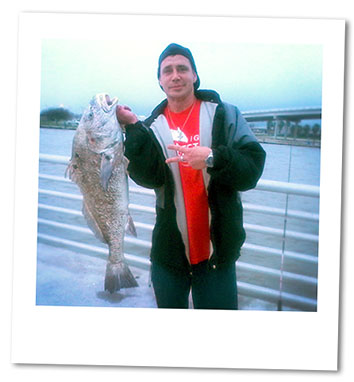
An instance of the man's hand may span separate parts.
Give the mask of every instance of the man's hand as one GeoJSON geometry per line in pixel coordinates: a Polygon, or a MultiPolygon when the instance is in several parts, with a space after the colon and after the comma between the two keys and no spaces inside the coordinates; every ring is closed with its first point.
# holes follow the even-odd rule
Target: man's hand
{"type": "Polygon", "coordinates": [[[166,160],[166,163],[180,162],[184,162],[191,166],[193,169],[198,170],[205,168],[206,166],[205,160],[208,156],[212,150],[208,147],[200,146],[190,148],[186,146],[168,145],[167,148],[171,150],[175,150],[178,152],[178,156],[173,157],[166,160]]]}
{"type": "Polygon", "coordinates": [[[137,116],[134,114],[128,106],[124,106],[118,105],[116,109],[116,112],[117,118],[120,124],[126,125],[129,124],[133,124],[137,122],[138,120],[137,116]]]}

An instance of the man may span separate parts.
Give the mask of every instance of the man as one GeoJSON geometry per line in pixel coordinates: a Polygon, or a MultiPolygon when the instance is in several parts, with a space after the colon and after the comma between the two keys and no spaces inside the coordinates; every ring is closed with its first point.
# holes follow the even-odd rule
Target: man
{"type": "Polygon", "coordinates": [[[138,184],[156,190],[156,223],[152,237],[151,260],[152,264],[151,275],[158,308],[188,308],[189,293],[192,292],[193,306],[197,309],[237,309],[237,293],[235,263],[240,254],[240,249],[245,239],[242,216],[242,206],[238,192],[254,188],[262,173],[266,154],[257,142],[237,108],[223,103],[216,91],[198,90],[200,82],[194,59],[190,50],[177,44],[170,44],[160,55],[158,66],[158,81],[167,98],[154,109],[150,117],[142,123],[128,107],[120,106],[116,109],[119,122],[126,125],[125,154],[130,161],[128,169],[130,176],[138,184]]]}

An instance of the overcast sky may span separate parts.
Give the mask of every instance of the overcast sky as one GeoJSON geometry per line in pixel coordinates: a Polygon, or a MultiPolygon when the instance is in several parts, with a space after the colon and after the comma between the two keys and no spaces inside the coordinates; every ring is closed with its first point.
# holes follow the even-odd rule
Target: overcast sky
{"type": "MultiPolygon", "coordinates": [[[[153,42],[149,44],[136,41],[118,41],[80,40],[69,39],[63,40],[48,39],[42,41],[41,86],[41,109],[52,107],[62,106],[80,114],[86,107],[91,97],[99,92],[106,92],[111,96],[117,96],[122,104],[128,104],[136,114],[148,116],[150,112],[164,97],[157,80],[157,64],[159,55],[167,45],[168,41],[153,42]]],[[[322,45],[286,44],[257,44],[215,43],[180,41],[170,41],[179,43],[190,48],[194,57],[201,82],[200,89],[213,89],[219,92],[223,100],[235,104],[243,111],[283,108],[321,106],[322,80],[322,45]]]]}

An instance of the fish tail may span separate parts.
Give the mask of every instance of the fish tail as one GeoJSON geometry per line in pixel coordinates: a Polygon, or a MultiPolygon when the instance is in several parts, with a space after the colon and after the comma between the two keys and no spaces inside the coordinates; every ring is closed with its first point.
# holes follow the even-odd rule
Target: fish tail
{"type": "Polygon", "coordinates": [[[131,272],[128,266],[122,262],[116,263],[118,264],[107,263],[105,281],[105,289],[111,293],[118,291],[123,288],[129,288],[139,286],[134,276],[131,272]]]}

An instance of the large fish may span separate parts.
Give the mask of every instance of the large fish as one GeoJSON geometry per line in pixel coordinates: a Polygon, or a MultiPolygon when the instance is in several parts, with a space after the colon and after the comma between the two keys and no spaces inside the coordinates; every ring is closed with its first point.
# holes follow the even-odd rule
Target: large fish
{"type": "Polygon", "coordinates": [[[83,214],[89,226],[98,238],[109,246],[109,254],[106,269],[104,289],[112,293],[121,289],[138,286],[136,280],[125,262],[123,251],[124,234],[126,229],[136,236],[136,231],[128,210],[128,182],[126,169],[129,160],[124,156],[123,135],[122,130],[116,116],[117,98],[110,99],[107,94],[98,94],[92,98],[89,106],[83,114],[73,140],[72,151],[72,156],[67,169],[69,176],[79,187],[83,196],[83,214]]]}

